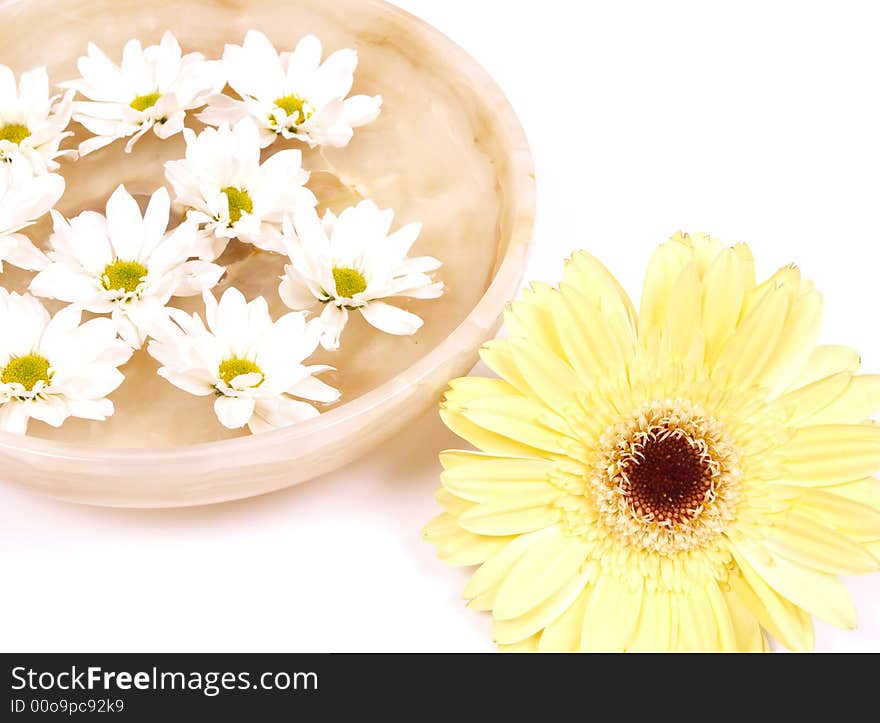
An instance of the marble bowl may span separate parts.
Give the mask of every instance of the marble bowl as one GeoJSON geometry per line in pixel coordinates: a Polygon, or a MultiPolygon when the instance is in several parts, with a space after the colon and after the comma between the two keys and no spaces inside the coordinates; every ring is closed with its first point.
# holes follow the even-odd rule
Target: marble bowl
{"type": "MultiPolygon", "coordinates": [[[[249,28],[261,29],[281,49],[290,49],[307,32],[319,35],[327,51],[354,46],[361,56],[354,91],[384,95],[383,115],[372,125],[358,130],[350,148],[320,153],[304,150],[304,165],[312,170],[320,205],[338,209],[367,196],[396,211],[396,225],[421,219],[426,224],[414,254],[431,254],[445,261],[440,275],[449,290],[443,300],[412,302],[426,324],[413,338],[389,337],[355,324],[347,331],[341,356],[314,361],[334,364],[340,371],[329,381],[343,390],[343,401],[312,421],[257,436],[225,432],[212,416],[211,403],[179,392],[155,375],[155,364],[142,352],[125,371],[127,380],[112,397],[118,413],[105,424],[73,421],[56,431],[38,422],[26,438],[0,433],[0,480],[23,485],[65,500],[89,504],[131,507],[169,507],[216,503],[270,492],[310,479],[352,461],[383,441],[393,446],[396,433],[435,405],[450,378],[466,374],[476,361],[478,347],[497,331],[502,310],[518,289],[534,224],[534,173],[527,141],[512,108],[492,79],[461,49],[426,23],[381,0],[53,0],[0,0],[0,61],[17,72],[45,64],[54,83],[77,76],[75,62],[91,39],[116,60],[129,37],[155,44],[167,28],[175,33],[184,49],[219,58],[225,42],[240,43],[249,28]]],[[[63,169],[69,188],[58,208],[68,217],[88,208],[100,211],[114,186],[123,181],[132,193],[146,194],[164,183],[161,164],[184,153],[181,138],[160,142],[147,135],[127,157],[120,142],[63,169]]],[[[263,268],[245,253],[230,262],[228,283],[238,285],[248,296],[265,295],[276,315],[284,311],[277,298],[277,267],[263,268]]],[[[29,277],[6,266],[0,285],[24,291],[29,277]]],[[[36,243],[44,245],[50,229],[45,221],[28,231],[36,243]]],[[[74,143],[86,137],[80,128],[74,143]]]]}

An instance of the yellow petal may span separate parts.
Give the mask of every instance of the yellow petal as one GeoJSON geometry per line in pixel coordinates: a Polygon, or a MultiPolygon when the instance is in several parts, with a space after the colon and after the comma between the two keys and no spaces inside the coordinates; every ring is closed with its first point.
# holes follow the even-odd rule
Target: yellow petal
{"type": "Polygon", "coordinates": [[[615,328],[615,323],[599,308],[590,306],[589,302],[570,286],[562,285],[560,294],[555,301],[554,314],[566,356],[581,381],[586,384],[592,384],[598,374],[607,373],[623,368],[632,355],[632,340],[628,338],[629,330],[624,328],[615,328]]]}
{"type": "MultiPolygon", "coordinates": [[[[848,485],[841,485],[836,487],[820,488],[796,488],[796,497],[791,504],[799,513],[841,532],[845,535],[860,540],[880,539],[880,504],[873,505],[842,495],[848,485]]],[[[880,503],[880,486],[874,478],[860,483],[849,483],[855,485],[864,485],[866,481],[873,489],[875,502],[880,503]]]]}
{"type": "Polygon", "coordinates": [[[508,544],[491,557],[474,572],[463,593],[464,599],[473,600],[481,597],[489,597],[493,599],[498,587],[506,577],[516,561],[533,546],[548,538],[558,535],[558,530],[551,527],[528,534],[517,536],[508,544]]]}
{"type": "Polygon", "coordinates": [[[702,297],[702,288],[697,269],[696,263],[692,261],[683,268],[674,284],[674,292],[670,294],[666,304],[665,317],[662,326],[662,335],[667,353],[674,359],[684,359],[688,357],[695,339],[700,331],[701,318],[699,313],[702,297]]]}
{"type": "Polygon", "coordinates": [[[733,332],[740,317],[742,306],[747,289],[746,284],[748,280],[743,262],[735,250],[731,248],[722,250],[708,269],[702,285],[702,330],[707,344],[707,362],[714,363],[721,351],[724,344],[733,332]]]}
{"type": "Polygon", "coordinates": [[[445,425],[454,433],[479,449],[492,454],[530,458],[542,457],[545,452],[489,431],[470,421],[459,412],[446,408],[441,408],[440,415],[445,425]]]}
{"type": "Polygon", "coordinates": [[[552,313],[553,299],[559,292],[546,284],[533,283],[530,288],[524,290],[519,300],[513,303],[505,315],[505,322],[510,338],[526,338],[559,357],[564,359],[564,351],[557,334],[552,313]]]}
{"type": "Polygon", "coordinates": [[[523,615],[512,619],[502,620],[496,617],[493,623],[493,636],[495,641],[500,644],[509,644],[518,642],[542,630],[567,610],[579,596],[584,589],[588,578],[587,574],[581,574],[572,578],[552,595],[523,615]]]}
{"type": "Polygon", "coordinates": [[[595,257],[585,251],[576,251],[565,265],[564,278],[565,283],[570,285],[592,301],[592,305],[598,306],[611,319],[619,319],[622,323],[623,338],[627,339],[629,347],[633,347],[637,322],[635,309],[629,297],[617,280],[595,257]]]}
{"type": "Polygon", "coordinates": [[[444,510],[446,512],[457,518],[464,512],[474,506],[474,502],[460,498],[449,491],[441,487],[435,491],[435,498],[444,510]]]}
{"type": "Polygon", "coordinates": [[[856,611],[851,598],[839,579],[835,576],[804,567],[749,542],[739,542],[737,548],[755,571],[776,591],[804,610],[835,626],[848,629],[854,628],[857,622],[856,611]]]}
{"type": "Polygon", "coordinates": [[[538,648],[539,636],[536,635],[513,644],[505,645],[498,645],[498,653],[530,653],[537,652],[538,648]]]}
{"type": "Polygon", "coordinates": [[[447,405],[447,409],[458,412],[465,418],[482,429],[502,436],[524,445],[556,454],[564,454],[565,450],[562,440],[562,435],[566,428],[564,420],[551,412],[538,401],[525,397],[509,395],[473,399],[467,406],[457,407],[447,405]]]}
{"type": "Polygon", "coordinates": [[[585,651],[602,652],[624,652],[632,639],[639,619],[643,590],[641,585],[633,589],[614,575],[603,574],[593,583],[591,593],[583,614],[583,622],[580,634],[580,649],[585,651]]]}
{"type": "Polygon", "coordinates": [[[799,429],[788,443],[781,448],[781,477],[786,482],[819,486],[862,479],[880,470],[880,425],[820,425],[799,429]]]}
{"type": "Polygon", "coordinates": [[[579,648],[579,642],[585,607],[591,593],[591,587],[585,587],[575,601],[558,617],[546,627],[540,637],[538,651],[559,653],[564,652],[576,652],[579,648]]]}
{"type": "Polygon", "coordinates": [[[494,372],[504,379],[517,391],[526,396],[534,394],[534,390],[522,374],[514,359],[514,351],[509,340],[493,340],[486,343],[479,351],[481,360],[494,372]]]}
{"type": "Polygon", "coordinates": [[[552,489],[543,498],[537,495],[531,495],[524,497],[505,497],[492,502],[474,505],[459,517],[459,522],[463,529],[479,534],[498,536],[514,535],[538,530],[553,525],[559,520],[560,511],[551,504],[559,497],[560,492],[552,489]]]}
{"type": "Polygon", "coordinates": [[[671,240],[680,242],[692,249],[696,265],[701,277],[706,274],[709,268],[725,247],[723,242],[705,233],[700,232],[690,233],[685,233],[679,232],[673,236],[671,240]]]}
{"type": "Polygon", "coordinates": [[[752,567],[746,559],[733,545],[731,550],[739,569],[731,573],[728,579],[733,594],[737,596],[769,633],[781,643],[791,650],[801,652],[812,650],[814,642],[812,620],[808,614],[789,600],[779,595],[752,567]]]}
{"type": "Polygon", "coordinates": [[[719,648],[723,652],[742,652],[738,645],[737,635],[729,608],[725,601],[717,581],[711,581],[704,589],[714,619],[719,648]]]}
{"type": "Polygon", "coordinates": [[[760,624],[752,612],[739,596],[730,589],[722,593],[729,612],[730,618],[735,632],[737,649],[741,652],[763,652],[764,640],[760,624]]]}
{"type": "Polygon", "coordinates": [[[866,506],[876,510],[880,510],[880,481],[872,477],[823,488],[828,492],[866,506]]]}
{"type": "Polygon", "coordinates": [[[481,564],[511,541],[513,537],[490,537],[473,534],[462,529],[459,525],[456,518],[447,513],[443,513],[426,525],[424,529],[424,535],[426,540],[437,547],[438,555],[445,563],[455,566],[468,566],[481,564]]]}
{"type": "Polygon", "coordinates": [[[494,617],[499,620],[508,620],[523,616],[542,603],[574,578],[579,576],[593,544],[577,537],[568,537],[557,527],[557,534],[546,539],[534,546],[515,563],[498,590],[493,611],[494,617]]]}
{"type": "Polygon", "coordinates": [[[515,458],[456,451],[445,451],[440,456],[444,471],[441,476],[444,487],[451,492],[464,499],[475,502],[489,502],[503,496],[520,496],[538,493],[544,494],[553,489],[546,480],[551,464],[544,460],[515,458]]]}
{"type": "Polygon", "coordinates": [[[514,350],[514,360],[523,376],[527,380],[536,395],[549,409],[559,412],[573,400],[572,393],[577,384],[577,379],[571,367],[561,359],[532,342],[525,340],[515,340],[510,342],[514,350]]]}
{"type": "Polygon", "coordinates": [[[856,575],[877,571],[879,562],[860,545],[841,534],[804,516],[792,513],[787,513],[776,517],[774,523],[766,529],[767,543],[774,552],[792,562],[834,575],[856,575]]]}
{"type": "Polygon", "coordinates": [[[445,400],[455,407],[465,406],[471,402],[482,398],[506,395],[517,397],[522,396],[515,387],[504,380],[490,377],[481,377],[474,376],[454,379],[449,382],[449,388],[445,395],[445,400]]]}
{"type": "Polygon", "coordinates": [[[727,381],[747,385],[756,381],[776,348],[788,314],[792,293],[789,287],[767,289],[764,294],[727,342],[718,358],[713,371],[713,377],[720,382],[727,381]]]}
{"type": "Polygon", "coordinates": [[[746,280],[745,287],[747,291],[755,288],[756,276],[754,260],[751,250],[747,244],[741,243],[733,244],[733,249],[740,261],[742,270],[746,280]]]}
{"type": "Polygon", "coordinates": [[[761,385],[773,396],[783,391],[790,383],[796,379],[807,363],[813,351],[820,332],[823,312],[823,299],[810,282],[802,282],[790,306],[789,313],[779,339],[773,348],[773,352],[760,374],[761,385]]]}
{"type": "Polygon", "coordinates": [[[843,372],[856,373],[860,366],[860,357],[856,351],[847,347],[830,345],[816,347],[813,351],[804,368],[797,379],[793,382],[790,388],[795,389],[805,386],[831,375],[843,372]]]}
{"type": "MultiPolygon", "coordinates": [[[[853,377],[850,372],[842,372],[824,378],[800,388],[792,391],[777,399],[774,404],[785,411],[787,425],[793,427],[799,426],[814,418],[846,391],[853,377]]],[[[862,421],[860,420],[838,420],[842,421],[862,421]]]]}
{"type": "Polygon", "coordinates": [[[639,326],[638,333],[639,339],[643,342],[652,336],[652,331],[662,329],[670,299],[675,292],[675,284],[682,270],[693,258],[692,250],[681,243],[668,242],[658,247],[650,260],[644,283],[639,313],[639,326]]]}
{"type": "MultiPolygon", "coordinates": [[[[724,650],[719,629],[719,620],[706,592],[702,589],[694,588],[675,595],[675,612],[678,616],[676,650],[684,652],[719,652],[724,650]]],[[[730,625],[729,616],[724,622],[728,630],[730,625]]],[[[729,649],[730,640],[725,649],[729,649]]]]}
{"type": "Polygon", "coordinates": [[[861,375],[852,377],[846,390],[829,404],[814,414],[809,419],[810,424],[817,425],[859,423],[864,422],[880,410],[880,375],[861,375]]]}
{"type": "Polygon", "coordinates": [[[651,591],[646,590],[643,595],[642,603],[635,633],[627,649],[632,652],[664,652],[674,649],[676,637],[676,623],[672,606],[671,593],[659,590],[651,591]]]}

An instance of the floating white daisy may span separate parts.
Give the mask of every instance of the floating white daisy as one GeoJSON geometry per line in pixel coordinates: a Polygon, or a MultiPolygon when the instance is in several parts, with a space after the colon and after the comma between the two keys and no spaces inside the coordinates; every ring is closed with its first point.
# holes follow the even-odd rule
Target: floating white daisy
{"type": "Polygon", "coordinates": [[[54,233],[50,240],[49,264],[32,281],[30,289],[34,294],[76,304],[93,313],[110,313],[122,338],[134,347],[141,347],[155,323],[165,318],[164,308],[172,296],[196,295],[216,284],[224,272],[222,267],[203,261],[189,259],[202,253],[201,241],[196,224],[186,222],[167,234],[171,199],[164,187],[154,192],[143,217],[136,200],[120,185],[108,200],[105,216],[95,212],[84,212],[69,221],[53,211],[54,233]]]}
{"type": "Polygon", "coordinates": [[[227,45],[223,57],[224,68],[230,85],[242,99],[238,101],[222,94],[209,98],[209,106],[197,117],[209,125],[233,124],[246,115],[252,116],[260,128],[262,147],[270,146],[280,135],[286,139],[299,139],[313,147],[321,145],[343,147],[351,140],[354,128],[370,123],[378,117],[382,102],[381,96],[358,95],[346,98],[351,90],[358,61],[357,52],[351,49],[338,50],[321,62],[322,46],[317,37],[310,35],[302,38],[292,53],[279,53],[263,33],[252,30],[246,34],[243,46],[227,45]]]}
{"type": "Polygon", "coordinates": [[[71,120],[74,91],[70,91],[63,96],[50,97],[48,73],[43,67],[23,73],[17,88],[15,76],[10,68],[0,64],[0,161],[8,160],[15,156],[22,156],[28,160],[35,174],[43,174],[58,170],[60,166],[56,159],[62,157],[76,157],[76,150],[59,150],[61,141],[74,134],[66,130],[71,120]]]}
{"type": "Polygon", "coordinates": [[[280,296],[286,305],[295,310],[309,309],[317,303],[325,304],[321,317],[325,329],[321,342],[326,349],[338,348],[342,331],[347,323],[350,311],[358,311],[370,325],[389,334],[412,335],[424,324],[421,317],[380,300],[390,297],[432,299],[442,295],[444,284],[433,280],[430,274],[441,266],[441,262],[432,257],[407,257],[421,230],[421,223],[408,224],[389,236],[394,213],[390,210],[380,210],[372,201],[363,201],[356,206],[344,210],[338,217],[328,210],[321,220],[313,208],[299,209],[292,219],[297,239],[289,231],[284,237],[291,263],[286,268],[279,289],[280,296]]]}
{"type": "Polygon", "coordinates": [[[30,226],[51,210],[65,192],[65,181],[60,175],[50,174],[35,176],[29,162],[21,156],[14,156],[7,162],[0,162],[0,272],[4,261],[27,270],[41,269],[47,262],[46,258],[20,230],[30,226]]]}
{"type": "Polygon", "coordinates": [[[138,139],[151,129],[162,140],[183,131],[186,111],[204,106],[208,97],[219,92],[225,84],[222,62],[206,61],[201,53],[182,54],[179,43],[171,32],[165,32],[160,44],[143,48],[138,40],[132,39],[125,45],[121,66],[114,63],[93,42],[88,45],[88,55],[79,58],[78,63],[81,78],[60,85],[74,89],[91,100],[74,102],[74,119],[96,135],[78,146],[80,154],[85,155],[101,148],[120,138],[131,137],[125,150],[129,153],[138,139]]]}
{"type": "Polygon", "coordinates": [[[163,365],[157,372],[180,389],[198,396],[215,396],[214,409],[221,424],[232,430],[248,425],[253,434],[286,426],[318,416],[319,412],[313,405],[290,397],[329,403],[338,400],[338,391],[312,376],[331,367],[324,366],[304,366],[302,362],[316,350],[321,330],[318,320],[307,322],[303,313],[288,313],[273,323],[265,299],[259,297],[248,303],[240,290],[229,288],[218,303],[210,292],[205,293],[207,328],[198,314],[189,315],[178,309],[170,309],[166,327],[149,343],[148,352],[163,365]]]}
{"type": "Polygon", "coordinates": [[[186,159],[165,163],[166,177],[176,195],[176,202],[188,209],[188,218],[202,225],[212,237],[214,259],[222,253],[231,238],[236,238],[264,249],[284,253],[281,232],[283,217],[294,207],[313,207],[318,203],[313,193],[305,187],[310,174],[302,168],[302,153],[293,149],[277,152],[260,165],[261,154],[257,127],[251,119],[245,118],[232,127],[208,128],[197,136],[188,128],[184,133],[187,145],[186,159]]]}
{"type": "Polygon", "coordinates": [[[114,405],[106,397],[120,385],[124,378],[117,367],[127,362],[131,354],[130,347],[117,338],[115,327],[108,318],[93,319],[81,324],[81,311],[73,307],[67,307],[52,317],[37,299],[29,295],[19,295],[0,288],[0,374],[0,430],[25,435],[30,417],[58,428],[69,416],[102,421],[114,413],[114,405]]]}

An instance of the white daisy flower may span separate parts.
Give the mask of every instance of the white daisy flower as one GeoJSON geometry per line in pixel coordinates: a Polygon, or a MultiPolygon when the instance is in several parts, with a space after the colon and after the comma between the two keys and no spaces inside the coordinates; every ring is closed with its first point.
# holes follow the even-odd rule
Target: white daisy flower
{"type": "Polygon", "coordinates": [[[81,324],[81,311],[73,307],[67,307],[52,317],[38,300],[29,295],[19,295],[0,288],[0,369],[0,430],[25,435],[30,417],[58,428],[69,416],[102,421],[114,413],[113,403],[106,397],[120,385],[124,378],[117,368],[129,360],[132,349],[117,337],[115,327],[109,319],[93,319],[81,324]]]}
{"type": "Polygon", "coordinates": [[[184,132],[187,144],[186,159],[166,163],[166,177],[176,195],[176,202],[187,208],[188,218],[202,225],[213,238],[213,258],[219,257],[232,237],[264,249],[284,253],[281,232],[283,218],[292,208],[301,206],[314,207],[318,201],[306,185],[310,174],[303,169],[301,151],[292,149],[277,152],[260,165],[261,153],[257,128],[251,119],[245,118],[233,127],[208,128],[197,136],[188,129],[184,132]]]}
{"type": "Polygon", "coordinates": [[[288,313],[273,323],[265,299],[260,296],[248,304],[240,291],[229,287],[218,302],[210,292],[205,292],[207,328],[197,314],[190,316],[178,309],[170,309],[166,328],[149,343],[148,352],[163,365],[157,372],[178,388],[195,395],[215,395],[214,409],[219,420],[226,428],[235,429],[248,425],[252,434],[286,426],[318,416],[319,412],[313,405],[290,397],[328,403],[339,399],[339,392],[312,375],[332,368],[325,366],[305,366],[302,362],[316,350],[321,330],[317,319],[307,322],[304,313],[288,313]]]}
{"type": "Polygon", "coordinates": [[[382,102],[381,96],[358,95],[346,98],[351,90],[358,61],[357,52],[351,49],[338,50],[321,62],[322,46],[317,37],[309,35],[301,39],[293,53],[279,53],[263,33],[251,29],[246,35],[243,46],[225,45],[223,63],[229,84],[242,99],[238,100],[220,94],[209,99],[209,106],[197,117],[208,125],[233,124],[249,114],[260,127],[262,147],[270,145],[280,136],[305,142],[312,147],[323,145],[337,147],[347,146],[352,137],[354,128],[370,123],[378,117],[382,102]]]}
{"type": "Polygon", "coordinates": [[[414,314],[380,300],[389,297],[432,299],[443,295],[443,282],[434,282],[430,274],[441,266],[441,262],[431,257],[408,258],[408,253],[421,231],[421,223],[408,224],[389,236],[394,211],[379,209],[372,201],[363,201],[356,206],[344,210],[338,217],[328,210],[321,221],[314,209],[301,209],[292,217],[298,240],[289,233],[284,236],[291,264],[287,266],[279,288],[280,297],[288,307],[296,310],[307,309],[319,302],[325,305],[321,317],[325,330],[321,343],[327,349],[337,349],[351,310],[359,312],[370,325],[389,334],[412,335],[423,325],[422,319],[414,314]]]}
{"type": "Polygon", "coordinates": [[[50,97],[48,74],[44,66],[22,74],[17,89],[15,76],[9,67],[0,64],[0,162],[18,155],[24,156],[31,165],[35,174],[45,174],[59,169],[60,165],[55,159],[61,157],[76,157],[76,150],[59,150],[60,142],[74,133],[66,130],[71,120],[74,91],[70,91],[63,96],[50,97]]]}
{"type": "Polygon", "coordinates": [[[155,324],[165,318],[165,307],[172,296],[196,295],[217,284],[224,271],[222,267],[203,261],[189,259],[202,253],[201,242],[196,224],[186,222],[167,234],[171,198],[164,187],[154,192],[143,217],[136,200],[120,185],[106,203],[106,216],[87,211],[68,221],[57,212],[53,212],[54,232],[50,239],[49,263],[31,282],[30,291],[38,296],[59,299],[95,313],[110,313],[122,339],[139,349],[155,324]]]}
{"type": "Polygon", "coordinates": [[[0,272],[4,261],[23,269],[34,270],[42,268],[47,262],[46,258],[20,230],[30,226],[51,210],[65,192],[65,181],[60,175],[50,174],[35,176],[31,165],[24,157],[16,156],[5,162],[0,162],[0,272]]]}
{"type": "Polygon", "coordinates": [[[60,85],[77,90],[91,102],[74,102],[74,118],[96,136],[80,144],[79,153],[85,155],[101,148],[120,138],[130,137],[125,150],[131,152],[133,145],[150,129],[162,140],[183,131],[186,111],[204,106],[208,97],[219,92],[225,84],[222,63],[218,61],[206,61],[201,53],[182,54],[179,43],[171,32],[165,32],[160,44],[143,48],[138,40],[132,39],[125,45],[121,65],[116,65],[93,42],[88,45],[88,55],[78,58],[78,69],[83,77],[60,85]]]}

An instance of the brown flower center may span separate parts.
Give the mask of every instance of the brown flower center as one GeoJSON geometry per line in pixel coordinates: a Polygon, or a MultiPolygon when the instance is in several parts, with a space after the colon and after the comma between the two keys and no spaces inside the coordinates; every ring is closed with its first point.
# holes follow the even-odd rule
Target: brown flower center
{"type": "Polygon", "coordinates": [[[740,477],[739,453],[719,421],[686,400],[667,399],[645,403],[633,412],[623,415],[602,434],[590,482],[594,506],[605,529],[635,548],[668,554],[702,547],[723,532],[734,517],[740,477]]]}
{"type": "Polygon", "coordinates": [[[625,462],[622,467],[622,493],[629,498],[629,504],[637,515],[661,523],[668,522],[677,523],[693,517],[705,502],[712,485],[712,471],[704,453],[685,436],[669,434],[647,439],[636,455],[625,462]]]}

